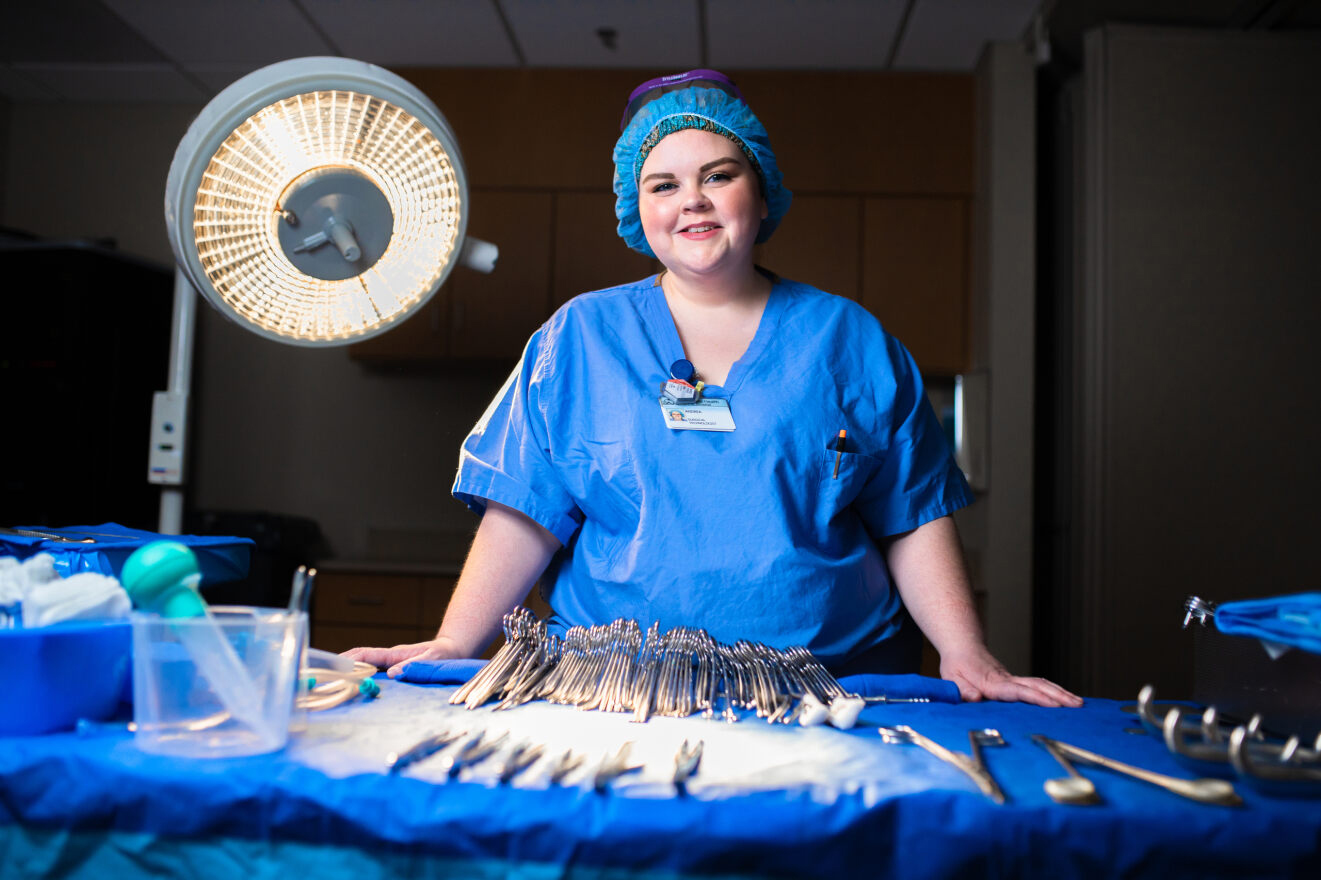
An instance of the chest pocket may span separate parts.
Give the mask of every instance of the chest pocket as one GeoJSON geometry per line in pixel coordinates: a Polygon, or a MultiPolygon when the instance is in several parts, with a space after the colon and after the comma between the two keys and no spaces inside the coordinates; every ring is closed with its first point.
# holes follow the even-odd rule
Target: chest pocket
{"type": "Polygon", "coordinates": [[[816,526],[825,527],[854,502],[872,477],[881,468],[881,460],[877,457],[863,453],[845,451],[841,453],[829,449],[822,453],[817,476],[818,504],[815,512],[816,526]]]}

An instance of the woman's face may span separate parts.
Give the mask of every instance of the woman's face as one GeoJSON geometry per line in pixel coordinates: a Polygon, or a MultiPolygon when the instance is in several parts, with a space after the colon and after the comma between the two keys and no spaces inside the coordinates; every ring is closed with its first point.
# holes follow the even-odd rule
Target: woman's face
{"type": "Polygon", "coordinates": [[[741,269],[752,265],[752,251],[761,222],[768,214],[756,174],[738,146],[720,134],[694,129],[686,129],[663,138],[646,158],[639,180],[639,212],[644,234],[660,262],[677,274],[710,275],[729,268],[741,269]]]}

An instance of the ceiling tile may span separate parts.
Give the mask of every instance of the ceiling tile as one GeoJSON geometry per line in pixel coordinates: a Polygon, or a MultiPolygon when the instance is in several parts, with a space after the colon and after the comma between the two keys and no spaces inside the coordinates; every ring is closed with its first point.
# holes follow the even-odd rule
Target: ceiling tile
{"type": "Polygon", "coordinates": [[[4,3],[3,24],[0,28],[0,59],[12,62],[37,63],[159,63],[167,61],[154,47],[97,0],[41,0],[41,2],[4,3]]]}
{"type": "Polygon", "coordinates": [[[109,64],[87,65],[23,64],[13,66],[14,71],[50,90],[61,100],[96,102],[198,102],[206,100],[208,95],[171,64],[109,64]]]}
{"type": "Polygon", "coordinates": [[[885,66],[907,0],[833,0],[829,3],[794,0],[706,0],[708,63],[715,68],[794,69],[877,69],[885,66]]]}
{"type": "Polygon", "coordinates": [[[188,71],[191,76],[206,87],[211,98],[233,82],[265,65],[251,64],[236,65],[232,64],[200,64],[190,66],[188,71]]]}
{"type": "Polygon", "coordinates": [[[384,66],[424,66],[447,67],[485,66],[517,66],[518,60],[493,0],[448,0],[442,3],[431,0],[302,0],[303,7],[344,56],[384,66]]]}
{"type": "Polygon", "coordinates": [[[602,67],[647,68],[662,71],[675,71],[693,68],[700,64],[699,29],[697,0],[684,0],[619,2],[615,0],[574,0],[552,3],[541,0],[502,0],[501,4],[528,65],[550,67],[602,67]],[[603,27],[614,31],[614,48],[609,48],[598,33],[603,27]]]}
{"type": "Polygon", "coordinates": [[[249,64],[259,66],[294,57],[337,54],[294,4],[286,0],[130,0],[102,0],[105,4],[168,58],[187,68],[195,64],[249,64]]]}
{"type": "Polygon", "coordinates": [[[1015,40],[1025,34],[1041,0],[916,0],[893,65],[896,70],[969,71],[973,70],[987,42],[1015,40]]]}

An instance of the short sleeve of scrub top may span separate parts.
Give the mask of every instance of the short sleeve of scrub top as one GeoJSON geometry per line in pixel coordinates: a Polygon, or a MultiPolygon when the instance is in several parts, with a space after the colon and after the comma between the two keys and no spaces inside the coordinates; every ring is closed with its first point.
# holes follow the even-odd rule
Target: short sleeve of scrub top
{"type": "Polygon", "coordinates": [[[909,353],[858,304],[791,281],[776,280],[754,339],[721,386],[708,386],[704,395],[726,399],[736,428],[728,432],[671,429],[658,404],[660,387],[684,352],[661,289],[654,278],[580,296],[563,306],[531,339],[520,364],[464,444],[453,494],[480,514],[488,499],[516,508],[552,532],[563,544],[541,581],[557,628],[634,618],[643,626],[701,626],[719,641],[755,640],[779,647],[803,644],[832,666],[867,651],[898,631],[903,611],[877,543],[970,504],[972,497],[922,389],[921,377],[909,353]],[[840,428],[846,431],[845,449],[835,449],[840,428]]]}

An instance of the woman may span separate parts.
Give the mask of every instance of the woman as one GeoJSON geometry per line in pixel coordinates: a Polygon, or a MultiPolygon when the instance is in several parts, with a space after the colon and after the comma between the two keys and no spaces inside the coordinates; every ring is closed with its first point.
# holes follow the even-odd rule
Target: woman
{"type": "Polygon", "coordinates": [[[529,341],[523,360],[463,445],[454,494],[483,517],[439,633],[429,642],[348,652],[395,675],[411,660],[475,656],[496,635],[500,619],[541,577],[557,628],[628,618],[647,624],[702,626],[718,641],[755,640],[778,646],[804,644],[837,673],[915,671],[920,645],[913,620],[941,654],[941,676],[958,683],[962,698],[1020,700],[1046,705],[1079,705],[1079,698],[1044,679],[1012,677],[984,647],[951,513],[972,500],[924,395],[912,356],[856,303],[775,276],[753,264],[753,245],[770,237],[790,203],[764,129],[729,79],[714,71],[695,71],[644,83],[630,98],[614,157],[619,233],[633,249],[658,258],[665,270],[652,279],[579,296],[559,310],[529,341]]]}

